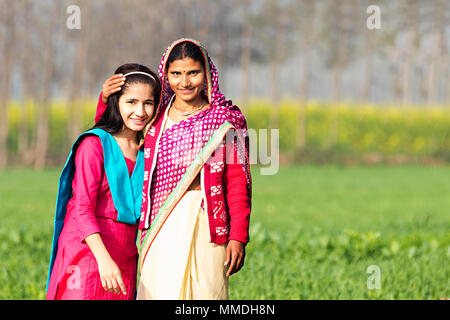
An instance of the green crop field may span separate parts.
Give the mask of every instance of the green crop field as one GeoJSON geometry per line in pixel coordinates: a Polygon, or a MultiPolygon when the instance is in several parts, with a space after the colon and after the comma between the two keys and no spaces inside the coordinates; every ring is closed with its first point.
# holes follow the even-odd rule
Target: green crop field
{"type": "MultiPolygon", "coordinates": [[[[256,165],[253,169],[253,202],[250,236],[245,265],[242,271],[230,278],[230,298],[235,299],[433,299],[450,298],[450,268],[448,262],[450,255],[450,168],[410,166],[398,167],[377,166],[373,167],[305,166],[282,167],[275,176],[261,176],[256,165]],[[380,281],[377,287],[376,276],[380,281]]],[[[0,172],[0,299],[45,299],[45,287],[52,234],[54,209],[59,169],[50,169],[40,172],[29,170],[16,169],[0,172]]]]}

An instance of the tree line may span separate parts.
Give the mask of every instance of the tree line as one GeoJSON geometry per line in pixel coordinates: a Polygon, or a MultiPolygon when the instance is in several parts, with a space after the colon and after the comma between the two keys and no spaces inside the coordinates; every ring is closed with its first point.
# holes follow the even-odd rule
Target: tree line
{"type": "MultiPolygon", "coordinates": [[[[296,90],[299,104],[297,147],[302,148],[306,143],[306,120],[305,102],[311,98],[311,78],[320,76],[311,67],[318,56],[331,79],[331,98],[336,104],[346,98],[343,93],[343,72],[356,61],[362,62],[364,72],[363,81],[355,85],[358,99],[363,102],[372,102],[376,70],[374,59],[384,60],[390,73],[381,80],[388,82],[393,101],[401,105],[409,104],[416,95],[425,106],[448,101],[450,96],[449,39],[450,4],[445,0],[422,1],[418,0],[341,0],[235,0],[219,1],[197,0],[73,0],[0,0],[0,45],[2,52],[0,59],[0,169],[8,165],[8,101],[13,98],[18,99],[24,106],[27,101],[34,101],[38,109],[35,132],[30,139],[28,135],[27,109],[23,106],[19,119],[18,151],[24,164],[40,168],[45,167],[48,145],[50,100],[62,97],[67,103],[69,138],[73,140],[81,132],[82,120],[78,107],[83,100],[97,94],[102,82],[119,64],[135,61],[156,67],[164,50],[171,41],[184,36],[194,38],[205,43],[219,70],[238,67],[240,81],[238,98],[244,111],[251,97],[259,94],[251,91],[252,74],[251,65],[268,67],[270,76],[268,89],[274,112],[270,126],[277,127],[278,109],[284,93],[281,71],[284,64],[296,57],[300,57],[296,71],[299,76],[296,90]],[[380,7],[381,29],[372,31],[365,25],[369,16],[366,11],[369,4],[380,7]],[[80,29],[67,28],[68,10],[70,4],[80,7],[80,29]]],[[[333,113],[330,130],[330,145],[337,135],[337,113],[333,113]]]]}

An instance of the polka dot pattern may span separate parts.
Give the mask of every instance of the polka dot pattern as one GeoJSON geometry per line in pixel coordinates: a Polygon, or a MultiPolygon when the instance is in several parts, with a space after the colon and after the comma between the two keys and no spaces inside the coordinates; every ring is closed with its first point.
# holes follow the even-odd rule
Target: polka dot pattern
{"type": "MultiPolygon", "coordinates": [[[[245,118],[238,107],[232,104],[219,90],[218,77],[218,72],[207,52],[197,41],[189,39],[180,39],[172,44],[165,52],[158,70],[163,83],[162,94],[157,119],[146,135],[145,151],[146,165],[144,180],[143,210],[141,218],[145,225],[144,229],[148,227],[155,218],[161,207],[175,188],[193,161],[220,126],[226,122],[230,122],[237,130],[241,138],[234,142],[238,156],[238,160],[246,174],[248,185],[250,189],[250,174],[248,170],[248,141],[247,126],[245,118]],[[174,93],[171,88],[164,72],[166,60],[170,52],[175,45],[184,40],[192,41],[200,47],[208,61],[206,82],[204,90],[208,97],[211,108],[205,110],[174,125],[162,133],[158,142],[158,133],[161,128],[163,115],[174,93]],[[155,164],[152,163],[150,146],[152,141],[158,146],[158,151],[155,164]],[[154,169],[151,180],[149,176],[154,165],[154,169]],[[149,195],[146,195],[146,190],[150,190],[149,195]]],[[[224,206],[222,185],[211,187],[214,207],[213,209],[219,213],[213,217],[220,222],[216,224],[216,233],[222,235],[228,231],[227,223],[223,208],[224,206]]],[[[211,174],[222,174],[224,166],[224,157],[213,157],[207,161],[213,169],[211,174]]]]}

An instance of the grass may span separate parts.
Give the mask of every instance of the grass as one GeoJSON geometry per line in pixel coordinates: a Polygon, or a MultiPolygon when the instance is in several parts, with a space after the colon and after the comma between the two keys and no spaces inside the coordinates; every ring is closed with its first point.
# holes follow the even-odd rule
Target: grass
{"type": "MultiPolygon", "coordinates": [[[[250,236],[244,269],[230,278],[230,298],[235,299],[431,299],[450,298],[449,286],[450,272],[448,261],[450,254],[450,195],[447,191],[450,178],[450,167],[403,167],[337,167],[293,166],[281,168],[275,176],[261,176],[257,167],[253,167],[253,203],[250,236]],[[374,275],[366,270],[372,265],[378,266],[380,273],[380,289],[369,289],[368,285],[374,275]]],[[[16,169],[0,173],[0,299],[45,299],[45,287],[52,234],[52,226],[59,169],[48,169],[41,172],[16,169]]]]}

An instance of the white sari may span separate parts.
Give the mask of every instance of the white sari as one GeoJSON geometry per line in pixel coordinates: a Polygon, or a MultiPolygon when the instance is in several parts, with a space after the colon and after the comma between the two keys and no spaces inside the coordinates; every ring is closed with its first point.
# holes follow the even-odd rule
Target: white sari
{"type": "Polygon", "coordinates": [[[226,254],[226,244],[219,245],[210,242],[210,237],[208,216],[201,207],[202,197],[202,190],[188,190],[168,216],[153,241],[142,266],[137,295],[138,300],[156,299],[161,300],[216,300],[228,299],[228,278],[226,274],[227,269],[224,265],[226,254]]]}

